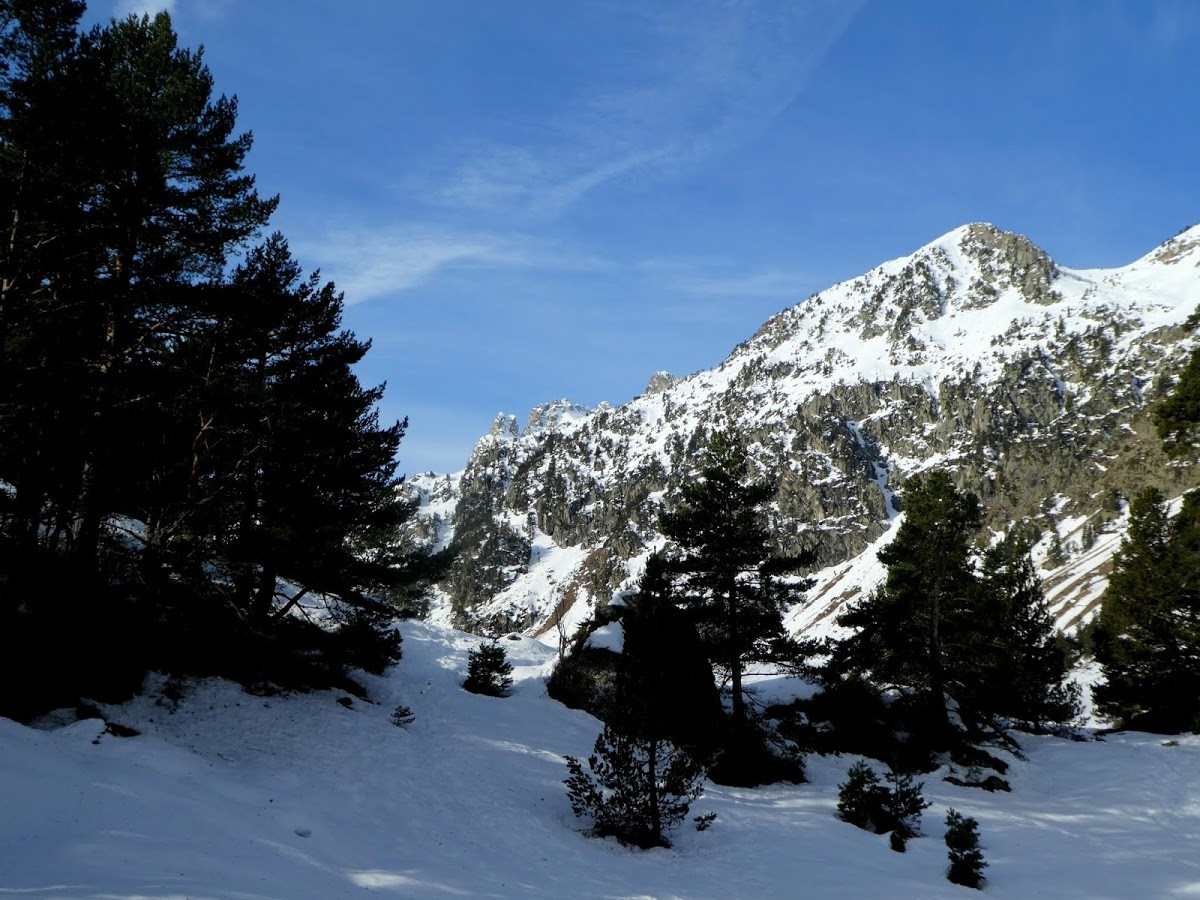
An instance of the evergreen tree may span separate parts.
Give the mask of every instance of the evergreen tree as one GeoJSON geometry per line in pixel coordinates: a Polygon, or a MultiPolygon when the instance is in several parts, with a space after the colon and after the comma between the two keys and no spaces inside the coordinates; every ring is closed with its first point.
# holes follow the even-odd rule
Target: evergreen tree
{"type": "Polygon", "coordinates": [[[508,661],[504,649],[494,638],[490,643],[481,644],[477,649],[468,652],[468,672],[462,688],[473,693],[496,697],[507,697],[513,682],[511,675],[512,667],[508,661]]]}
{"type": "Polygon", "coordinates": [[[839,818],[861,829],[882,833],[887,830],[883,819],[887,790],[880,782],[873,768],[864,761],[859,761],[848,769],[846,781],[839,785],[837,810],[839,818]]]}
{"type": "Polygon", "coordinates": [[[1155,488],[1145,489],[1131,501],[1129,529],[1117,553],[1093,636],[1093,648],[1105,679],[1092,690],[1098,711],[1126,726],[1169,732],[1200,729],[1200,494],[1186,495],[1181,512],[1173,522],[1169,519],[1165,497],[1155,488]]]}
{"type": "Polygon", "coordinates": [[[1068,668],[1065,650],[1056,638],[1052,620],[1046,608],[1040,579],[1030,556],[1028,544],[1013,533],[991,547],[983,555],[981,577],[983,598],[981,626],[990,640],[976,651],[977,678],[957,689],[982,712],[1031,724],[1036,728],[1051,722],[1065,722],[1079,713],[1078,688],[1066,680],[1068,668]]]}
{"type": "Polygon", "coordinates": [[[611,835],[641,848],[669,845],[664,833],[684,818],[701,791],[704,769],[696,754],[712,738],[704,724],[711,721],[716,698],[712,691],[711,670],[706,673],[707,689],[694,690],[699,680],[678,669],[679,658],[669,650],[680,617],[672,602],[672,588],[663,558],[655,554],[650,560],[625,617],[625,638],[612,709],[585,768],[579,760],[568,756],[568,793],[575,815],[590,817],[596,835],[611,835]],[[681,738],[691,746],[681,746],[681,738]]]}
{"type": "Polygon", "coordinates": [[[870,597],[840,615],[838,624],[855,632],[834,646],[827,673],[835,679],[854,674],[866,674],[878,683],[916,688],[924,694],[935,744],[949,737],[949,718],[945,701],[947,689],[965,686],[967,672],[974,676],[974,655],[979,639],[979,596],[971,558],[971,542],[981,523],[980,507],[974,495],[957,491],[946,472],[938,471],[911,480],[904,496],[904,519],[893,541],[879,552],[879,558],[888,568],[887,582],[870,597]]]}
{"type": "Polygon", "coordinates": [[[703,769],[690,754],[666,740],[621,730],[607,723],[596,741],[593,754],[586,760],[587,770],[576,757],[566,756],[569,777],[565,781],[572,809],[577,816],[591,818],[596,836],[614,836],[623,842],[645,849],[656,846],[670,846],[664,833],[686,817],[691,805],[702,793],[703,769]]]}
{"type": "Polygon", "coordinates": [[[1195,454],[1195,442],[1197,438],[1197,427],[1200,423],[1200,349],[1193,352],[1172,393],[1153,409],[1152,415],[1160,438],[1168,455],[1178,457],[1195,454]]]}
{"type": "Polygon", "coordinates": [[[134,17],[70,38],[82,4],[35,4],[14,0],[0,9],[8,18],[3,126],[4,218],[14,226],[0,265],[0,281],[5,287],[0,316],[5,369],[13,389],[0,404],[4,420],[47,423],[4,438],[0,457],[17,490],[15,531],[35,535],[47,518],[52,542],[66,535],[84,566],[95,558],[100,521],[110,513],[130,513],[121,468],[131,423],[140,431],[153,429],[160,404],[145,387],[159,382],[158,363],[193,315],[191,286],[220,274],[227,254],[264,224],[276,202],[259,198],[241,164],[251,142],[248,135],[234,136],[236,102],[212,96],[212,78],[198,54],[179,48],[168,16],[134,17]],[[41,378],[40,390],[24,388],[33,377],[41,378]]]}
{"type": "Polygon", "coordinates": [[[922,811],[930,805],[923,799],[922,784],[914,784],[911,776],[890,770],[887,776],[888,785],[882,784],[873,769],[863,760],[848,769],[846,781],[839,785],[838,817],[865,830],[871,830],[878,834],[891,833],[890,844],[895,851],[904,852],[907,840],[920,834],[919,822],[922,811]]]}
{"type": "Polygon", "coordinates": [[[745,730],[747,720],[742,682],[747,661],[792,659],[796,648],[783,629],[782,614],[790,605],[799,602],[809,583],[781,576],[811,562],[811,556],[784,557],[776,552],[764,509],[775,493],[773,483],[754,480],[750,459],[738,435],[729,430],[714,433],[702,453],[699,471],[685,481],[676,508],[661,517],[662,530],[677,546],[679,552],[673,562],[678,602],[689,612],[708,651],[711,662],[728,674],[732,689],[732,708],[735,733],[745,730]]]}
{"type": "Polygon", "coordinates": [[[986,866],[979,844],[978,823],[974,818],[963,816],[952,808],[947,811],[945,841],[947,846],[950,865],[947,875],[948,880],[953,883],[976,889],[982,888],[982,871],[986,866]]]}
{"type": "Polygon", "coordinates": [[[606,719],[626,731],[660,738],[684,747],[702,759],[713,751],[721,726],[722,710],[704,648],[691,621],[677,606],[668,562],[660,553],[650,556],[636,593],[627,599],[621,621],[624,637],[615,684],[614,701],[606,719]]]}

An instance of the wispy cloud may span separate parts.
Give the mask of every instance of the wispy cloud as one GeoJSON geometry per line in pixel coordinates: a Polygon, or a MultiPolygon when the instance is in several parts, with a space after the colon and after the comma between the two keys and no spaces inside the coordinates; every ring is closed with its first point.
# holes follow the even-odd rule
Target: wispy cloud
{"type": "Polygon", "coordinates": [[[811,286],[812,280],[799,273],[770,267],[760,271],[730,275],[698,274],[678,277],[670,283],[674,289],[691,294],[718,296],[774,297],[799,299],[811,286]]]}
{"type": "Polygon", "coordinates": [[[443,204],[477,210],[492,209],[542,220],[554,219],[595,188],[641,171],[670,172],[705,160],[756,135],[801,93],[814,72],[866,0],[821,0],[772,8],[714,0],[683,10],[673,4],[653,5],[640,1],[610,5],[622,33],[634,28],[650,47],[643,63],[615,73],[610,67],[582,79],[572,98],[547,120],[532,123],[528,142],[483,146],[459,161],[432,195],[443,204]]]}
{"type": "Polygon", "coordinates": [[[120,19],[131,15],[153,15],[162,11],[174,14],[176,10],[176,0],[119,0],[114,7],[114,15],[120,19]]]}
{"type": "Polygon", "coordinates": [[[552,220],[593,188],[663,158],[665,152],[649,150],[598,160],[587,159],[584,154],[561,150],[544,150],[537,152],[522,148],[499,147],[481,153],[463,162],[448,182],[437,191],[437,199],[446,204],[474,210],[501,209],[517,209],[534,218],[552,220]]]}
{"type": "Polygon", "coordinates": [[[414,227],[395,227],[379,230],[348,228],[327,233],[318,240],[304,243],[296,248],[301,258],[320,263],[323,274],[335,281],[351,305],[387,294],[399,293],[416,287],[445,269],[474,266],[518,266],[528,264],[528,253],[512,241],[484,235],[457,234],[414,227]]]}
{"type": "Polygon", "coordinates": [[[380,228],[348,227],[333,230],[293,244],[296,254],[309,265],[316,265],[345,292],[347,304],[354,304],[411,290],[447,272],[471,269],[529,269],[586,271],[603,267],[608,264],[595,257],[577,253],[523,235],[462,232],[421,225],[407,224],[380,228]]]}

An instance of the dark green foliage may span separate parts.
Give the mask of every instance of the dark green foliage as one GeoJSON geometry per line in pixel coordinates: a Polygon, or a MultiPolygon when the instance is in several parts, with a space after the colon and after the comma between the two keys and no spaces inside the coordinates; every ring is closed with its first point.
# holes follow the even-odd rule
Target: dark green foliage
{"type": "Polygon", "coordinates": [[[1168,455],[1176,457],[1194,456],[1197,428],[1200,424],[1200,349],[1193,352],[1177,383],[1173,392],[1154,409],[1152,414],[1160,438],[1168,455]]]}
{"type": "Polygon", "coordinates": [[[1048,566],[1055,568],[1064,565],[1068,559],[1062,543],[1060,535],[1055,530],[1051,535],[1051,543],[1046,556],[1046,562],[1048,566]]]}
{"type": "Polygon", "coordinates": [[[1091,631],[1092,647],[1104,673],[1104,683],[1096,686],[1093,692],[1098,710],[1124,726],[1166,732],[1200,729],[1200,493],[1186,495],[1180,514],[1171,522],[1164,496],[1155,489],[1146,489],[1131,501],[1129,530],[1116,555],[1099,617],[1091,631]]]}
{"type": "Polygon", "coordinates": [[[688,617],[676,607],[674,590],[665,560],[657,555],[650,557],[636,594],[628,598],[621,621],[624,633],[623,650],[615,688],[618,707],[610,719],[638,731],[647,731],[645,724],[630,721],[631,714],[651,725],[649,731],[705,757],[710,754],[718,740],[722,722],[722,711],[702,643],[688,617]],[[633,695],[640,698],[632,707],[626,698],[633,695]]]}
{"type": "Polygon", "coordinates": [[[941,734],[935,740],[948,740],[950,725],[944,697],[951,684],[962,684],[968,668],[975,675],[973,644],[981,624],[978,615],[978,593],[971,558],[971,543],[981,523],[981,511],[976,496],[957,491],[946,472],[936,471],[911,481],[904,495],[905,519],[893,541],[878,554],[888,570],[887,582],[868,599],[839,616],[838,624],[856,633],[834,646],[829,672],[834,678],[864,673],[880,684],[917,688],[925,698],[933,727],[941,734]]]}
{"type": "Polygon", "coordinates": [[[712,726],[720,712],[708,667],[695,653],[681,657],[670,649],[676,635],[688,635],[688,625],[672,602],[672,589],[663,559],[656,555],[649,560],[636,595],[629,599],[624,618],[625,637],[607,721],[588,763],[589,775],[578,760],[568,756],[568,792],[575,815],[590,817],[596,835],[611,835],[638,847],[667,846],[664,832],[683,819],[702,788],[704,767],[698,756],[707,754],[713,740],[712,726]],[[694,673],[680,672],[680,660],[694,673]]]}
{"type": "Polygon", "coordinates": [[[977,649],[978,680],[973,691],[959,690],[982,711],[1039,728],[1046,723],[1064,723],[1079,714],[1078,686],[1065,681],[1069,667],[1064,643],[1058,640],[1043,596],[1040,579],[1030,557],[1028,545],[1011,536],[993,545],[982,555],[981,580],[984,628],[990,631],[990,640],[977,649]]]}
{"type": "Polygon", "coordinates": [[[914,784],[911,776],[889,771],[886,786],[866,762],[860,761],[848,770],[846,781],[839,785],[838,817],[858,827],[878,834],[891,833],[891,847],[898,852],[904,852],[906,841],[920,834],[919,823],[922,811],[930,805],[922,796],[922,783],[914,784]]]}
{"type": "Polygon", "coordinates": [[[923,783],[914,783],[911,775],[889,771],[888,776],[889,787],[885,804],[886,821],[891,827],[891,848],[903,853],[905,843],[911,838],[921,835],[919,826],[922,811],[930,805],[923,797],[922,791],[923,783]]]}
{"type": "Polygon", "coordinates": [[[584,709],[606,722],[613,723],[625,714],[617,692],[629,683],[652,685],[652,693],[642,692],[656,707],[651,714],[661,735],[707,759],[718,741],[723,727],[721,706],[705,651],[690,619],[673,604],[673,589],[662,557],[653,556],[635,594],[621,606],[600,607],[595,622],[580,630],[569,653],[559,661],[547,682],[548,695],[571,707],[584,709]],[[619,654],[586,645],[593,626],[620,620],[624,635],[623,652],[619,654]]]}
{"type": "Polygon", "coordinates": [[[391,717],[391,723],[398,727],[406,727],[415,721],[415,715],[409,707],[405,705],[399,705],[394,710],[391,717]]]}
{"type": "Polygon", "coordinates": [[[1081,537],[1081,549],[1085,551],[1089,550],[1094,546],[1096,538],[1096,530],[1094,525],[1090,521],[1083,526],[1081,537]]]}
{"type": "Polygon", "coordinates": [[[792,659],[792,647],[782,623],[783,611],[801,599],[808,582],[781,577],[812,561],[809,557],[784,558],[776,552],[765,510],[776,489],[770,482],[756,481],[747,452],[737,433],[726,431],[714,433],[702,452],[700,470],[685,481],[674,510],[661,516],[662,531],[679,549],[671,564],[676,583],[676,602],[690,614],[712,663],[727,673],[731,681],[734,728],[744,728],[747,720],[741,683],[746,662],[792,659]]]}
{"type": "Polygon", "coordinates": [[[883,833],[888,829],[882,827],[885,798],[887,791],[880,782],[874,770],[867,763],[860,761],[852,766],[847,773],[847,780],[839,785],[837,810],[839,818],[862,829],[883,833]]]}
{"type": "Polygon", "coordinates": [[[948,811],[945,821],[946,827],[945,839],[950,865],[947,876],[950,882],[972,888],[979,889],[982,885],[982,871],[987,865],[979,845],[978,822],[973,818],[963,816],[951,807],[948,811]]]}
{"type": "Polygon", "coordinates": [[[1069,719],[1078,708],[1074,689],[1064,685],[1066,661],[1043,601],[1039,582],[1025,543],[1013,535],[985,553],[981,572],[975,572],[972,543],[981,523],[977,498],[957,490],[945,472],[934,472],[912,484],[905,495],[906,518],[892,543],[878,554],[889,570],[886,582],[871,597],[841,615],[838,624],[858,631],[832,647],[825,678],[830,688],[866,676],[881,686],[917,690],[925,705],[925,716],[914,716],[904,703],[898,711],[908,720],[907,754],[924,746],[936,751],[957,748],[967,739],[1003,738],[994,726],[997,719],[1007,718],[1036,725],[1069,719]],[[952,724],[944,696],[954,697],[967,732],[952,724]]]}
{"type": "Polygon", "coordinates": [[[464,689],[473,693],[496,697],[508,697],[513,681],[511,676],[512,666],[507,660],[506,652],[495,638],[489,643],[481,644],[477,649],[468,652],[468,674],[463,684],[464,689]]]}
{"type": "Polygon", "coordinates": [[[613,836],[625,843],[645,849],[657,846],[670,846],[664,833],[685,818],[692,804],[702,793],[703,768],[690,754],[667,741],[648,736],[639,736],[605,725],[587,762],[587,770],[577,758],[567,756],[566,761],[570,775],[565,781],[572,809],[577,816],[592,820],[592,832],[598,836],[613,836]]]}
{"type": "Polygon", "coordinates": [[[281,236],[271,237],[230,274],[228,264],[265,224],[277,201],[260,197],[243,165],[251,138],[236,131],[236,101],[213,95],[213,80],[199,53],[179,47],[169,16],[133,17],[78,33],[83,4],[66,0],[0,0],[0,217],[7,237],[0,244],[0,479],[13,487],[0,498],[0,636],[65,673],[44,701],[110,681],[128,684],[147,666],[297,686],[337,683],[352,666],[378,671],[398,657],[398,637],[367,592],[417,592],[444,561],[396,551],[395,536],[410,507],[398,501],[395,454],[405,425],[380,426],[374,410],[382,389],[362,387],[352,371],[369,346],[341,328],[342,297],[333,286],[303,275],[281,236]],[[319,597],[344,619],[332,632],[297,622],[287,613],[305,597],[319,597]],[[69,590],[45,590],[61,576],[69,590]],[[79,651],[91,639],[107,650],[79,651]]]}
{"type": "Polygon", "coordinates": [[[609,721],[612,716],[615,699],[617,671],[621,664],[621,656],[608,650],[592,647],[578,646],[558,661],[546,682],[547,695],[571,708],[584,710],[603,721],[609,721]]]}

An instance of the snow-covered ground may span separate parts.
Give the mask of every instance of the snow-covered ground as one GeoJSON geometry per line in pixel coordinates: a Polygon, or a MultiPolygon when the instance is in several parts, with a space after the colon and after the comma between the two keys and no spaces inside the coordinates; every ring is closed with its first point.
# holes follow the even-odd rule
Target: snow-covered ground
{"type": "Polygon", "coordinates": [[[161,683],[126,706],[103,708],[108,719],[142,730],[140,737],[115,738],[95,719],[39,731],[0,718],[0,896],[85,898],[331,898],[373,895],[404,897],[914,898],[971,896],[946,880],[942,820],[948,805],[979,819],[991,896],[1067,898],[1200,897],[1200,737],[1184,736],[1168,747],[1160,737],[1130,734],[1084,743],[1046,737],[1021,738],[1028,760],[1014,763],[1009,795],[952,787],[933,774],[925,778],[925,833],[902,855],[889,851],[886,837],[868,834],[835,819],[836,790],[853,758],[809,758],[810,784],[748,790],[710,786],[693,811],[719,814],[709,831],[679,830],[672,849],[641,852],[585,836],[565,797],[563,754],[586,755],[600,727],[596,720],[547,698],[542,679],[553,661],[554,651],[528,638],[501,641],[516,667],[514,696],[501,700],[468,694],[459,688],[475,638],[436,626],[406,623],[403,661],[385,677],[366,679],[375,703],[338,704],[339,692],[263,698],[216,680],[188,685],[178,706],[158,693],[161,683]],[[391,724],[392,710],[402,703],[416,715],[407,729],[391,724]]]}

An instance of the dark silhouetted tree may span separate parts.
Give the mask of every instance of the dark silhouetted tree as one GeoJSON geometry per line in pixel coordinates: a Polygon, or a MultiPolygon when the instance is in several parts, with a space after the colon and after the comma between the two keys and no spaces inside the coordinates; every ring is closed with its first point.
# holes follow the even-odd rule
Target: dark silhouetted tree
{"type": "Polygon", "coordinates": [[[745,730],[747,716],[742,681],[747,661],[794,659],[795,646],[784,630],[782,616],[788,607],[800,601],[809,582],[783,576],[812,561],[811,556],[786,557],[777,552],[765,511],[775,492],[774,484],[756,478],[746,449],[737,433],[727,430],[714,433],[702,451],[699,469],[685,480],[675,508],[661,517],[662,532],[678,547],[671,566],[676,579],[676,600],[690,615],[708,651],[711,662],[728,674],[732,689],[732,711],[735,731],[745,730]]]}
{"type": "Polygon", "coordinates": [[[1093,633],[1093,648],[1105,679],[1092,690],[1098,711],[1126,726],[1168,732],[1200,729],[1200,494],[1188,494],[1174,522],[1169,517],[1165,497],[1155,488],[1146,488],[1131,501],[1129,530],[1114,558],[1114,566],[1093,633]]]}

